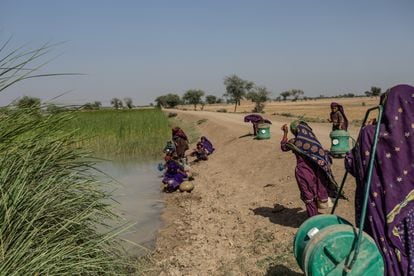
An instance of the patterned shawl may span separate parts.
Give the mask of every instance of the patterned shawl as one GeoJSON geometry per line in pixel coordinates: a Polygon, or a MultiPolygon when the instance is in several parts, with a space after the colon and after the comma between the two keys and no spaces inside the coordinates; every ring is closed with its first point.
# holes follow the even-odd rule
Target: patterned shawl
{"type": "Polygon", "coordinates": [[[322,169],[327,175],[330,182],[329,185],[334,191],[338,191],[338,186],[333,176],[331,169],[331,159],[318,140],[311,127],[305,122],[296,120],[291,123],[290,127],[291,131],[295,136],[295,138],[288,141],[287,146],[293,151],[297,153],[311,161],[322,169]]]}

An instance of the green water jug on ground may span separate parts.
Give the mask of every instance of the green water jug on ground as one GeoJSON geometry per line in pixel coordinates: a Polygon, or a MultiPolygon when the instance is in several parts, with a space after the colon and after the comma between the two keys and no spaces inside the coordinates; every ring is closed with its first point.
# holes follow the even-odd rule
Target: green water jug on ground
{"type": "Polygon", "coordinates": [[[330,151],[333,157],[343,157],[347,151],[348,152],[350,149],[349,142],[350,136],[348,132],[344,130],[335,130],[330,133],[331,142],[331,146],[330,151]]]}
{"type": "Polygon", "coordinates": [[[333,276],[338,275],[365,275],[369,276],[374,275],[384,275],[384,264],[381,254],[374,241],[370,236],[363,232],[359,250],[359,254],[351,269],[346,268],[354,254],[354,250],[355,242],[358,236],[358,229],[354,228],[345,220],[334,215],[319,215],[309,219],[302,224],[295,237],[294,249],[296,260],[306,275],[328,275],[333,276]]]}
{"type": "Polygon", "coordinates": [[[270,134],[270,125],[268,124],[259,124],[258,127],[256,138],[261,140],[262,139],[270,139],[271,135],[270,134]]]}
{"type": "Polygon", "coordinates": [[[348,225],[352,225],[351,223],[344,219],[335,215],[327,214],[322,214],[320,215],[314,216],[308,219],[301,225],[296,234],[294,238],[294,254],[296,259],[299,266],[304,270],[302,257],[307,244],[309,243],[312,232],[318,231],[330,226],[335,225],[339,225],[343,224],[348,225]]]}

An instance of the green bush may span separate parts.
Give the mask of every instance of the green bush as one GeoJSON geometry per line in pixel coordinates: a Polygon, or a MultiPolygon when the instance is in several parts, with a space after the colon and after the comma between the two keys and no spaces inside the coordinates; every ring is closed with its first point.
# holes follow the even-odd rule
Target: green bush
{"type": "Polygon", "coordinates": [[[113,238],[115,234],[107,224],[115,215],[111,212],[110,196],[92,174],[93,165],[87,153],[77,149],[72,135],[60,127],[69,117],[57,115],[36,116],[27,110],[15,110],[2,114],[2,132],[0,132],[0,258],[0,275],[57,275],[122,274],[126,266],[121,257],[122,251],[113,238]]]}

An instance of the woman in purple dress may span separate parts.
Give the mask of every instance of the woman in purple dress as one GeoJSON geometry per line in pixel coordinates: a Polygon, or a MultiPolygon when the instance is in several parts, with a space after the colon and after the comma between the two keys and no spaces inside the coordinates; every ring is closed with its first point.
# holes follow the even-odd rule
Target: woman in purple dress
{"type": "Polygon", "coordinates": [[[292,150],[296,157],[297,163],[295,171],[295,175],[301,195],[301,198],[305,203],[308,216],[310,217],[318,214],[318,205],[326,208],[330,196],[333,197],[337,194],[338,188],[331,171],[331,159],[323,148],[310,127],[305,121],[295,121],[291,123],[290,128],[295,137],[289,140],[287,136],[288,132],[288,128],[286,124],[282,127],[284,135],[281,141],[281,147],[282,151],[287,151],[292,150]]]}
{"type": "Polygon", "coordinates": [[[185,172],[183,167],[169,155],[165,156],[166,165],[165,163],[166,170],[165,174],[164,172],[162,183],[166,184],[166,192],[173,192],[178,189],[180,185],[184,180],[187,176],[186,172],[185,172]]]}
{"type": "Polygon", "coordinates": [[[202,145],[205,149],[206,151],[207,149],[208,155],[209,155],[213,153],[215,149],[212,144],[207,138],[208,137],[202,136],[200,139],[202,145]]]}
{"type": "Polygon", "coordinates": [[[365,188],[368,175],[367,171],[371,154],[375,155],[375,159],[370,186],[366,217],[363,228],[374,239],[382,253],[385,265],[386,275],[414,275],[414,87],[406,85],[398,85],[387,91],[381,98],[380,103],[383,107],[383,114],[380,120],[380,129],[376,152],[372,153],[371,148],[375,131],[375,125],[367,125],[361,129],[356,145],[347,155],[345,159],[345,167],[357,180],[355,204],[357,227],[360,219],[365,188]]]}

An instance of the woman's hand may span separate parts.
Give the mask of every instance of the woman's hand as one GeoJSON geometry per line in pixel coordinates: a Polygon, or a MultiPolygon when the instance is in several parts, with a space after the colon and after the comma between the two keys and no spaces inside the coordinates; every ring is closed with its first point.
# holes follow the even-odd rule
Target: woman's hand
{"type": "Polygon", "coordinates": [[[281,128],[282,131],[286,133],[288,132],[288,128],[287,124],[284,124],[281,128]]]}

